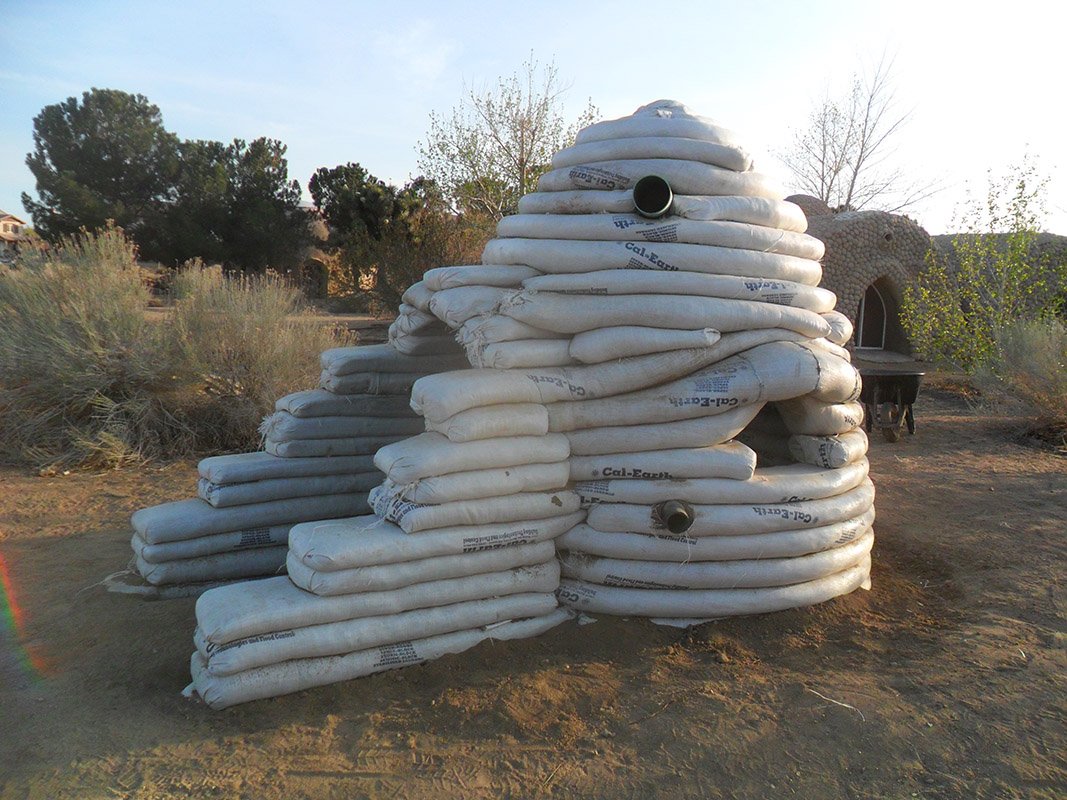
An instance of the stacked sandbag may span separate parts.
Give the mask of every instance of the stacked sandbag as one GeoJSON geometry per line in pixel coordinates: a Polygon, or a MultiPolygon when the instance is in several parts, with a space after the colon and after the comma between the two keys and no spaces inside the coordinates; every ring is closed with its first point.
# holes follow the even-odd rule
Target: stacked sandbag
{"type": "Polygon", "coordinates": [[[555,594],[560,578],[552,540],[576,521],[574,516],[513,524],[465,525],[412,535],[375,516],[298,525],[291,530],[288,552],[289,575],[208,591],[198,601],[190,693],[195,691],[214,709],[423,662],[467,649],[486,639],[512,639],[538,635],[569,616],[558,608],[555,594]]]}
{"type": "Polygon", "coordinates": [[[373,455],[380,447],[424,430],[423,423],[409,406],[409,388],[416,378],[456,364],[467,365],[462,353],[418,357],[402,354],[388,345],[331,349],[322,353],[323,384],[332,387],[296,392],[276,400],[275,412],[263,421],[264,451],[204,459],[199,466],[198,497],[140,510],[133,516],[135,569],[151,586],[185,586],[202,589],[219,582],[275,574],[284,569],[288,530],[298,522],[348,517],[367,512],[368,491],[381,483],[382,475],[374,466],[373,455]]]}
{"type": "Polygon", "coordinates": [[[873,492],[866,474],[866,439],[857,429],[858,374],[841,345],[847,338],[831,292],[818,288],[823,244],[805,233],[805,216],[753,164],[734,134],[670,101],[660,101],[624,119],[594,124],[579,133],[575,145],[558,153],[534,193],[521,199],[518,213],[501,221],[482,258],[485,271],[512,270],[505,281],[484,280],[433,293],[426,303],[436,317],[456,329],[473,365],[500,368],[488,378],[479,370],[434,375],[415,384],[411,403],[433,426],[478,406],[531,403],[545,405],[551,433],[563,433],[570,443],[571,475],[590,517],[561,538],[563,602],[588,611],[687,619],[765,611],[817,602],[867,584],[873,492]],[[520,270],[532,270],[518,288],[508,288],[520,270]]]}

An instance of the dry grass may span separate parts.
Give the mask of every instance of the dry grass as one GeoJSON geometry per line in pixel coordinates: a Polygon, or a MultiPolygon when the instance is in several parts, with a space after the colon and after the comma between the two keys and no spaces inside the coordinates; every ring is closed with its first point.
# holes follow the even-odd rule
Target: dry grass
{"type": "Polygon", "coordinates": [[[1049,318],[1044,320],[1019,322],[1004,329],[997,337],[997,353],[991,365],[979,371],[975,381],[986,392],[1006,392],[1026,405],[1034,415],[1033,433],[1060,448],[1067,449],[1067,326],[1059,319],[1049,318]]]}
{"type": "Polygon", "coordinates": [[[176,301],[163,325],[148,321],[144,312],[151,297],[138,268],[135,249],[118,228],[112,227],[70,239],[49,251],[25,254],[13,271],[0,276],[0,436],[7,446],[0,458],[33,463],[41,468],[114,466],[131,461],[185,455],[195,451],[245,448],[256,445],[258,419],[269,411],[276,396],[314,383],[319,351],[338,344],[339,334],[294,319],[303,308],[299,292],[275,277],[227,279],[220,270],[190,264],[174,281],[176,301]]]}

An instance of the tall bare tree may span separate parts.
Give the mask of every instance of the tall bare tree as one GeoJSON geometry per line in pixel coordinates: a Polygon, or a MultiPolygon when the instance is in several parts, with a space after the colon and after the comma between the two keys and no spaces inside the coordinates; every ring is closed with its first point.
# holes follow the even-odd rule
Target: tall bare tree
{"type": "Polygon", "coordinates": [[[902,210],[928,197],[936,191],[936,182],[916,181],[901,167],[893,163],[899,135],[911,116],[910,111],[901,110],[892,85],[892,63],[883,58],[871,74],[853,76],[848,90],[840,96],[832,96],[829,91],[811,113],[806,127],[795,131],[791,147],[777,154],[795,176],[800,191],[820,198],[832,208],[839,210],[870,208],[893,212],[902,210]]]}
{"type": "Polygon", "coordinates": [[[447,115],[432,112],[426,141],[419,143],[419,168],[426,177],[434,180],[457,210],[485,215],[496,220],[514,211],[520,196],[535,189],[537,179],[547,170],[553,153],[571,143],[577,130],[595,120],[599,114],[590,101],[576,122],[568,123],[563,116],[562,97],[568,87],[560,84],[557,67],[553,62],[542,66],[531,56],[514,75],[499,79],[495,87],[483,90],[467,89],[459,104],[447,115]]]}

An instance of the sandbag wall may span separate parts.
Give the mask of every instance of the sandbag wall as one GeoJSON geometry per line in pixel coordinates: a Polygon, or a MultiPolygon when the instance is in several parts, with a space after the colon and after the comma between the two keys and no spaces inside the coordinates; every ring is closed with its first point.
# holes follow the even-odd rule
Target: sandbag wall
{"type": "Polygon", "coordinates": [[[479,268],[466,268],[461,286],[433,286],[425,308],[458,332],[473,365],[499,368],[490,379],[466,372],[435,375],[415,383],[411,402],[429,420],[441,421],[476,405],[542,403],[548,411],[550,433],[563,433],[570,443],[571,475],[589,518],[561,537],[562,602],[583,610],[681,620],[768,611],[818,602],[868,584],[874,503],[858,403],[859,377],[842,346],[848,336],[831,292],[818,288],[822,243],[804,234],[805,217],[753,164],[733,134],[669,101],[660,101],[624,119],[594,124],[578,134],[576,145],[558,153],[536,192],[521,199],[518,214],[502,220],[479,268]]]}
{"type": "Polygon", "coordinates": [[[558,606],[555,594],[560,580],[552,539],[562,527],[547,521],[533,523],[515,537],[509,525],[460,526],[411,535],[373,515],[359,518],[295,525],[289,534],[288,575],[213,589],[198,598],[189,694],[196,693],[215,709],[418,663],[465,650],[486,639],[507,640],[537,635],[568,618],[558,606]]]}
{"type": "Polygon", "coordinates": [[[422,422],[409,407],[409,390],[416,379],[435,371],[467,363],[461,354],[422,358],[403,355],[388,345],[331,349],[322,354],[321,388],[295,393],[277,400],[275,413],[263,420],[264,451],[204,459],[199,465],[198,497],[142,509],[133,515],[135,565],[138,573],[152,586],[182,585],[194,591],[224,581],[276,574],[285,566],[288,530],[298,522],[346,517],[366,513],[368,493],[383,477],[373,464],[373,454],[382,446],[423,430],[422,422]]]}

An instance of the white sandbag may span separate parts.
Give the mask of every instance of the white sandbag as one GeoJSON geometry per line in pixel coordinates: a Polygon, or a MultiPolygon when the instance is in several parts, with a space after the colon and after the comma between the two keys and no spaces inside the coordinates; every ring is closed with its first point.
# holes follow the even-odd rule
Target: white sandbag
{"type": "Polygon", "coordinates": [[[689,220],[671,216],[649,219],[634,213],[626,214],[517,214],[505,217],[497,225],[496,237],[540,239],[667,242],[711,246],[789,255],[807,259],[820,260],[824,254],[824,245],[820,240],[806,234],[737,222],[689,220]]]}
{"type": "Polygon", "coordinates": [[[641,137],[681,137],[712,142],[728,146],[740,146],[735,133],[709,118],[695,114],[681,102],[669,99],[661,99],[639,107],[633,114],[616,119],[599,121],[578,131],[575,138],[577,144],[595,141],[641,137]]]}
{"type": "Polygon", "coordinates": [[[506,263],[523,264],[551,274],[576,273],[616,269],[634,269],[668,271],[683,271],[791,281],[813,286],[818,284],[823,273],[817,261],[786,255],[703,245],[630,241],[585,241],[554,239],[499,238],[489,241],[483,252],[483,258],[506,263]]]}
{"type": "Polygon", "coordinates": [[[477,368],[508,369],[535,367],[567,366],[578,363],[569,353],[570,339],[533,339],[487,344],[483,346],[473,345],[468,347],[466,351],[471,365],[477,368]]]}
{"type": "Polygon", "coordinates": [[[692,537],[685,534],[660,533],[656,535],[624,532],[602,532],[583,524],[574,527],[556,540],[558,549],[575,551],[608,558],[636,560],[649,562],[662,561],[677,563],[749,559],[794,557],[831,549],[851,542],[867,533],[871,528],[875,515],[873,508],[857,518],[811,529],[733,536],[692,537]]]}
{"type": "Polygon", "coordinates": [[[555,169],[600,161],[642,158],[666,158],[700,162],[739,172],[748,171],[752,166],[752,159],[748,152],[741,147],[679,137],[647,137],[593,141],[574,145],[556,152],[551,159],[551,166],[555,169]]]}
{"type": "Polygon", "coordinates": [[[820,383],[836,377],[836,373],[821,370],[821,360],[809,349],[792,342],[774,342],[755,347],[698,371],[684,378],[649,389],[593,400],[554,403],[547,406],[550,430],[560,432],[610,425],[632,425],[651,424],[718,414],[730,409],[752,404],[781,400],[815,392],[820,383]]]}
{"type": "Polygon", "coordinates": [[[468,319],[456,332],[457,341],[464,346],[483,346],[490,343],[536,339],[566,339],[570,338],[552,331],[545,331],[499,314],[492,314],[468,319]]]}
{"type": "Polygon", "coordinates": [[[287,546],[276,546],[213,554],[206,556],[159,563],[150,563],[139,557],[135,558],[136,569],[145,580],[154,585],[197,583],[236,578],[273,575],[284,568],[287,546]]]}
{"type": "Polygon", "coordinates": [[[421,504],[406,500],[384,485],[371,491],[368,498],[375,513],[399,526],[408,533],[465,525],[480,525],[531,519],[539,519],[576,512],[582,505],[577,493],[566,491],[520,493],[435,504],[421,504]]]}
{"type": "Polygon", "coordinates": [[[699,195],[751,196],[781,199],[784,194],[781,184],[770,175],[751,171],[738,172],[698,162],[675,159],[633,159],[599,161],[547,171],[538,179],[537,192],[565,191],[575,189],[598,190],[632,189],[635,183],[645,176],[656,175],[667,181],[678,194],[699,195]]]}
{"type": "Polygon", "coordinates": [[[722,337],[719,332],[709,328],[691,331],[662,329],[634,326],[617,326],[579,333],[568,341],[568,352],[575,360],[585,363],[594,363],[652,353],[668,352],[674,350],[713,346],[722,337]]]}
{"type": "Polygon", "coordinates": [[[523,288],[569,294],[618,295],[661,294],[699,296],[749,300],[808,309],[819,314],[831,310],[836,302],[836,296],[828,290],[790,281],[690,272],[677,272],[624,269],[543,275],[523,281],[523,288]]]}
{"type": "MultiPolygon", "coordinates": [[[[324,370],[320,375],[320,388],[339,395],[409,395],[412,386],[419,378],[431,373],[427,372],[409,373],[393,373],[363,372],[338,376],[324,370]]],[[[436,356],[417,356],[421,358],[433,358],[439,361],[446,359],[454,359],[455,356],[436,356]]],[[[466,355],[461,355],[463,368],[467,366],[466,355]]],[[[442,371],[452,367],[442,367],[442,371]]]]}
{"type": "Polygon", "coordinates": [[[730,441],[720,445],[586,456],[572,456],[569,460],[570,480],[585,481],[617,478],[650,480],[692,478],[728,478],[745,481],[753,476],[756,463],[756,455],[751,449],[737,441],[730,441]]]}
{"type": "Polygon", "coordinates": [[[444,290],[435,293],[430,305],[431,311],[440,319],[453,328],[457,328],[470,318],[493,312],[504,296],[514,290],[487,286],[465,286],[457,288],[444,290]]]}
{"type": "Polygon", "coordinates": [[[199,498],[218,509],[297,497],[353,493],[367,493],[382,480],[382,474],[373,468],[367,472],[339,475],[271,479],[235,484],[218,485],[201,478],[197,485],[199,498]]]}
{"type": "Polygon", "coordinates": [[[801,397],[777,403],[777,409],[790,433],[797,435],[828,436],[844,434],[861,425],[864,418],[863,405],[858,402],[828,403],[808,397],[801,397]]]}
{"type": "Polygon", "coordinates": [[[830,342],[842,346],[848,343],[852,336],[854,331],[852,322],[844,314],[831,310],[823,314],[824,319],[831,325],[831,332],[827,337],[830,342]]]}
{"type": "Polygon", "coordinates": [[[404,439],[404,434],[390,436],[356,437],[321,439],[304,439],[280,442],[269,439],[264,440],[264,448],[266,452],[283,458],[296,457],[300,458],[366,455],[375,453],[382,447],[404,439]]]}
{"type": "Polygon", "coordinates": [[[462,349],[455,340],[451,331],[446,335],[421,336],[408,334],[396,335],[390,327],[389,338],[390,345],[402,353],[415,356],[438,355],[452,355],[462,353],[462,349]]]}
{"type": "Polygon", "coordinates": [[[205,536],[185,540],[155,544],[149,544],[137,533],[132,534],[131,545],[136,556],[151,564],[158,564],[257,548],[283,546],[287,545],[290,525],[268,526],[205,536]]]}
{"type": "MultiPolygon", "coordinates": [[[[571,340],[570,352],[575,358],[586,363],[600,363],[604,361],[628,357],[623,355],[628,349],[643,350],[648,353],[670,352],[674,347],[658,347],[654,350],[644,350],[654,344],[671,341],[685,332],[666,329],[620,326],[579,333],[571,340]],[[642,345],[642,337],[646,337],[647,345],[642,345]]],[[[798,333],[775,328],[733,332],[725,334],[714,332],[714,342],[707,344],[707,340],[697,345],[713,357],[713,363],[762,344],[774,341],[808,342],[807,337],[798,333]]],[[[642,354],[635,351],[632,355],[642,354]]]]}
{"type": "Polygon", "coordinates": [[[797,332],[812,338],[826,336],[829,326],[819,314],[803,309],[754,301],[695,296],[659,294],[655,295],[616,295],[607,297],[553,293],[524,290],[511,293],[500,305],[498,312],[539,328],[572,334],[601,328],[626,325],[639,320],[643,326],[668,329],[709,327],[724,333],[757,329],[780,328],[797,332]]]}
{"type": "MultiPolygon", "coordinates": [[[[733,536],[812,528],[844,521],[860,516],[874,505],[874,486],[868,479],[853,489],[835,497],[816,500],[777,504],[712,505],[693,505],[694,518],[691,527],[684,532],[689,536],[694,537],[726,535],[733,536]]],[[[593,506],[588,512],[586,523],[597,530],[658,534],[667,529],[658,504],[650,506],[615,503],[603,503],[593,506]]]]}
{"type": "Polygon", "coordinates": [[[689,447],[704,447],[721,444],[736,437],[762,408],[758,403],[733,409],[717,415],[685,420],[653,424],[603,427],[572,431],[565,434],[570,444],[571,454],[579,456],[588,456],[611,453],[629,453],[689,447]]]}
{"type": "Polygon", "coordinates": [[[203,657],[195,651],[191,662],[192,683],[183,691],[186,696],[198,695],[213,709],[217,710],[241,703],[290,693],[433,660],[449,654],[463,652],[486,640],[510,640],[536,636],[570,618],[569,612],[559,609],[542,616],[410,641],[396,643],[338,656],[292,660],[238,673],[230,676],[216,677],[206,670],[203,657]]]}
{"type": "Polygon", "coordinates": [[[873,533],[868,532],[855,541],[828,550],[795,557],[746,559],[730,561],[694,561],[679,563],[608,558],[573,552],[564,553],[561,557],[563,578],[610,586],[665,590],[758,588],[792,585],[831,576],[856,565],[868,557],[874,541],[873,533]]]}
{"type": "Polygon", "coordinates": [[[551,464],[533,464],[451,473],[446,475],[423,478],[413,483],[398,485],[388,479],[382,484],[387,491],[415,503],[436,504],[514,494],[521,492],[548,491],[565,487],[570,480],[570,470],[566,460],[551,464]]]}
{"type": "Polygon", "coordinates": [[[309,520],[347,517],[366,512],[366,494],[342,494],[292,498],[236,507],[216,509],[199,499],[193,499],[170,502],[138,510],[131,517],[132,527],[150,544],[190,539],[215,534],[247,530],[259,527],[292,524],[309,520]]]}
{"type": "Polygon", "coordinates": [[[472,408],[438,422],[426,420],[426,429],[444,434],[452,442],[466,442],[475,440],[511,436],[540,436],[548,433],[549,425],[547,407],[538,403],[513,403],[472,408]]]}
{"type": "Polygon", "coordinates": [[[421,311],[429,312],[429,304],[433,294],[432,288],[428,286],[423,279],[410,285],[404,292],[401,299],[403,303],[411,306],[421,311]]]}
{"type": "Polygon", "coordinates": [[[309,568],[290,552],[286,562],[290,578],[296,586],[318,595],[329,596],[360,592],[384,591],[426,582],[506,570],[543,563],[553,558],[555,550],[553,541],[543,541],[457,555],[433,557],[410,561],[322,572],[309,568]]]}
{"type": "Polygon", "coordinates": [[[397,352],[387,344],[333,348],[322,352],[320,356],[321,369],[335,376],[342,376],[357,373],[418,373],[427,374],[451,368],[453,363],[463,363],[457,359],[443,359],[436,357],[427,357],[407,356],[397,352]]]}
{"type": "Polygon", "coordinates": [[[452,442],[438,432],[428,432],[379,449],[375,457],[375,465],[395,483],[406,484],[420,479],[460,472],[537,463],[552,463],[565,460],[570,455],[566,437],[558,435],[500,437],[466,442],[452,442]]]}
{"type": "Polygon", "coordinates": [[[346,416],[369,417],[407,418],[417,416],[410,407],[407,396],[372,394],[358,394],[338,395],[322,389],[314,389],[289,394],[277,400],[275,404],[275,411],[283,411],[300,418],[346,416]]]}
{"type": "Polygon", "coordinates": [[[696,478],[665,480],[631,479],[612,479],[578,483],[573,490],[581,496],[584,505],[607,503],[653,504],[668,499],[683,501],[694,504],[736,504],[749,503],[768,504],[804,501],[838,496],[858,486],[867,479],[869,468],[867,458],[838,469],[827,469],[806,464],[759,468],[748,481],[722,478],[696,478]]]}
{"type": "Polygon", "coordinates": [[[417,536],[406,535],[398,526],[373,515],[341,520],[303,523],[292,528],[288,543],[291,554],[305,566],[319,572],[332,572],[360,567],[409,562],[433,557],[459,555],[552,540],[581,522],[584,517],[582,511],[558,517],[474,526],[463,526],[427,531],[417,536]]]}
{"type": "Polygon", "coordinates": [[[510,595],[500,598],[479,599],[443,606],[412,610],[386,616],[366,617],[299,628],[234,641],[221,646],[210,644],[198,633],[193,635],[197,650],[206,661],[206,671],[217,676],[229,675],[262,666],[296,659],[339,655],[368,648],[488,625],[511,619],[534,617],[549,613],[558,606],[552,593],[510,595]]]}
{"type": "Polygon", "coordinates": [[[423,281],[427,287],[434,291],[439,291],[466,286],[482,286],[506,288],[516,288],[524,279],[538,275],[537,271],[529,267],[514,265],[503,265],[482,264],[465,266],[445,266],[432,269],[424,273],[423,281]]]}
{"type": "Polygon", "coordinates": [[[562,604],[583,612],[631,616],[716,618],[774,612],[817,604],[862,588],[869,588],[870,558],[867,557],[857,565],[831,576],[789,586],[747,589],[679,590],[652,590],[602,586],[588,582],[566,579],[561,582],[559,597],[562,604]]]}
{"type": "Polygon", "coordinates": [[[422,311],[403,302],[399,307],[397,315],[389,328],[391,336],[394,332],[398,335],[438,335],[448,333],[448,328],[432,312],[422,311]]]}
{"type": "Polygon", "coordinates": [[[869,443],[865,432],[860,427],[846,433],[834,436],[818,436],[796,435],[790,437],[789,442],[790,452],[797,461],[831,469],[839,469],[863,459],[867,452],[869,443]]]}
{"type": "Polygon", "coordinates": [[[299,589],[286,575],[250,582],[240,587],[224,586],[203,594],[196,602],[197,628],[205,642],[218,645],[255,635],[362,617],[394,614],[413,609],[528,592],[553,592],[559,585],[559,563],[553,558],[545,563],[492,573],[421,583],[395,590],[322,597],[299,589]]]}
{"type": "Polygon", "coordinates": [[[273,441],[278,442],[307,439],[329,439],[386,436],[404,436],[419,433],[424,427],[423,420],[406,416],[401,418],[381,417],[343,416],[295,417],[284,410],[265,417],[259,428],[260,434],[273,441]]]}
{"type": "Polygon", "coordinates": [[[529,368],[521,370],[468,370],[423,377],[412,389],[411,407],[430,421],[439,421],[471,408],[507,403],[546,403],[583,398],[592,399],[645,388],[687,375],[722,359],[722,349],[740,341],[750,348],[754,343],[786,337],[787,331],[774,333],[746,332],[723,347],[699,348],[652,354],[592,365],[550,368],[529,368]]]}
{"type": "Polygon", "coordinates": [[[375,469],[372,456],[339,457],[331,459],[312,458],[306,459],[283,459],[260,451],[256,452],[211,457],[201,460],[198,465],[199,477],[216,486],[255,482],[265,480],[351,474],[369,472],[375,469]]]}
{"type": "MultiPolygon", "coordinates": [[[[807,221],[801,209],[791,202],[767,198],[732,196],[683,195],[675,193],[669,215],[686,219],[712,221],[717,220],[745,223],[801,233],[807,230],[807,221]]],[[[523,214],[600,214],[632,212],[635,207],[631,190],[598,191],[572,190],[559,192],[535,192],[526,195],[519,200],[517,211],[523,214]]]]}
{"type": "Polygon", "coordinates": [[[823,350],[851,364],[852,358],[851,353],[845,348],[831,342],[826,338],[816,338],[808,341],[808,344],[812,347],[823,350]]]}

